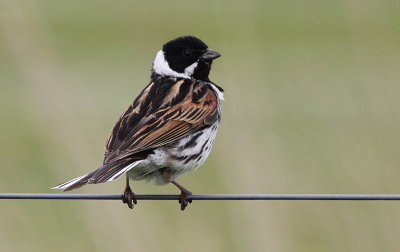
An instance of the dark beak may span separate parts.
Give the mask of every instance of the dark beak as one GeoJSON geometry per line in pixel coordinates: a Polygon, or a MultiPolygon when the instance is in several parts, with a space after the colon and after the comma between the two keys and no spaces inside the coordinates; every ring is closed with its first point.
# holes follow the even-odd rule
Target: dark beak
{"type": "Polygon", "coordinates": [[[221,56],[221,54],[211,49],[207,49],[207,50],[204,54],[200,56],[200,59],[206,60],[210,60],[210,61],[215,59],[221,56]]]}

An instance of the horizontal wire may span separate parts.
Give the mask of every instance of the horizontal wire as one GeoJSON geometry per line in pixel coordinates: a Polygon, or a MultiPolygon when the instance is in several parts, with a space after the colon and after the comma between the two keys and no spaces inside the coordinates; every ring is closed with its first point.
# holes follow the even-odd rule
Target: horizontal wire
{"type": "MultiPolygon", "coordinates": [[[[187,200],[400,200],[400,194],[197,194],[193,195],[188,195],[187,200]]],[[[55,199],[90,200],[123,200],[123,194],[52,194],[30,193],[0,193],[0,199],[55,199]]],[[[135,194],[136,200],[178,200],[181,196],[168,194],[164,195],[154,194],[135,194]]]]}

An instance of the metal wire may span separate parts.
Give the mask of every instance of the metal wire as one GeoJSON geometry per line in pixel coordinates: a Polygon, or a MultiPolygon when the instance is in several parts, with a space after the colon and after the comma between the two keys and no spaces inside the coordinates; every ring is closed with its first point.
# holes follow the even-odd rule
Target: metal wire
{"type": "MultiPolygon", "coordinates": [[[[194,195],[190,195],[186,198],[189,200],[400,200],[400,194],[198,194],[194,195]]],[[[0,193],[0,199],[59,199],[82,200],[122,200],[123,196],[122,194],[52,194],[30,193],[0,193]]],[[[135,194],[136,200],[178,200],[181,195],[166,195],[144,194],[135,194]]]]}

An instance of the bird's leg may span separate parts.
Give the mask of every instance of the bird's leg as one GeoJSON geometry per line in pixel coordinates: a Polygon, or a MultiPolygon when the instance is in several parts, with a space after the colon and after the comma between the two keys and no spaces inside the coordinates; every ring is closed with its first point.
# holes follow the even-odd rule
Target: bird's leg
{"type": "Polygon", "coordinates": [[[192,203],[192,201],[190,198],[188,201],[187,197],[188,195],[192,195],[192,192],[187,189],[182,185],[177,182],[176,181],[171,175],[171,172],[170,174],[166,168],[163,173],[163,176],[165,180],[173,184],[181,190],[181,196],[179,199],[179,204],[181,204],[181,209],[182,211],[185,210],[185,209],[189,203],[192,203]]]}
{"type": "Polygon", "coordinates": [[[170,182],[174,184],[176,186],[181,190],[181,195],[179,201],[179,202],[181,205],[181,210],[183,211],[187,207],[188,203],[192,203],[192,201],[190,198],[188,201],[187,197],[188,195],[192,195],[192,192],[175,181],[175,179],[172,179],[170,182]]]}
{"type": "Polygon", "coordinates": [[[192,195],[192,192],[177,182],[176,181],[171,175],[166,168],[163,173],[163,176],[165,180],[173,184],[181,190],[181,195],[179,201],[179,202],[181,205],[181,210],[183,211],[187,207],[188,203],[192,203],[192,201],[190,198],[188,201],[187,197],[188,195],[192,195]]]}
{"type": "Polygon", "coordinates": [[[123,203],[125,203],[127,204],[129,208],[133,209],[134,205],[132,204],[137,204],[137,199],[136,201],[135,195],[132,191],[129,185],[129,178],[127,174],[126,176],[126,187],[123,194],[123,203]]]}

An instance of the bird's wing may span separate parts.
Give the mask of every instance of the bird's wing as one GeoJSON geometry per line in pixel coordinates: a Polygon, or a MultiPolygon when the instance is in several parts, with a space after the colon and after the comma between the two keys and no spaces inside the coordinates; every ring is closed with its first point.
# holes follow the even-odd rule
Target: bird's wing
{"type": "Polygon", "coordinates": [[[165,145],[171,143],[184,137],[202,127],[214,123],[218,118],[218,98],[208,84],[186,79],[183,79],[166,86],[151,83],[139,96],[132,105],[128,108],[115,125],[110,135],[106,145],[105,164],[116,161],[136,153],[165,145]]]}

